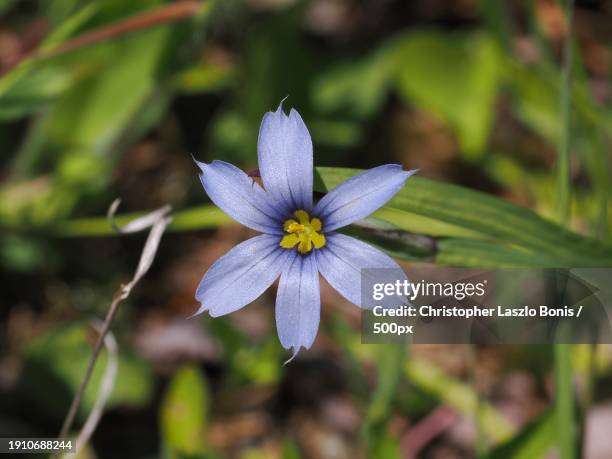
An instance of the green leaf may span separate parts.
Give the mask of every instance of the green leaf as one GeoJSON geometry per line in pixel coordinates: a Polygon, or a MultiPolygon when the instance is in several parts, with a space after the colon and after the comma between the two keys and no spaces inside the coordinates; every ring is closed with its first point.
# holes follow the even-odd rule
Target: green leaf
{"type": "MultiPolygon", "coordinates": [[[[494,196],[459,186],[413,177],[389,204],[374,214],[379,219],[391,223],[391,234],[385,234],[385,230],[370,232],[358,227],[346,229],[349,233],[381,247],[396,257],[409,259],[434,260],[439,264],[481,267],[529,267],[606,266],[612,263],[612,249],[599,241],[571,232],[525,208],[518,206],[494,196]],[[437,241],[421,239],[404,232],[442,236],[437,241]]],[[[212,204],[174,212],[170,230],[177,231],[210,228],[235,222],[212,204]]],[[[114,231],[105,218],[69,220],[60,224],[53,231],[65,236],[90,236],[115,235],[114,231]]],[[[314,187],[319,191],[326,191],[354,175],[359,170],[334,168],[318,168],[314,187]]],[[[122,224],[141,214],[117,216],[117,224],[122,224]]]]}
{"type": "MultiPolygon", "coordinates": [[[[152,93],[156,84],[156,72],[164,51],[164,44],[170,33],[170,27],[160,27],[142,31],[123,40],[98,45],[107,57],[102,61],[108,64],[95,69],[91,77],[83,81],[69,92],[65,93],[50,115],[48,131],[50,139],[55,145],[70,147],[76,145],[90,147],[93,153],[107,151],[124,131],[141,106],[152,93]],[[110,57],[112,53],[112,63],[110,57]]],[[[84,53],[81,49],[75,56],[84,53]]]]}
{"type": "Polygon", "coordinates": [[[481,233],[473,230],[441,221],[434,218],[424,216],[416,213],[385,206],[373,214],[373,216],[385,221],[393,224],[397,227],[413,233],[434,236],[445,236],[468,237],[474,238],[483,237],[481,233]]]}
{"type": "MultiPolygon", "coordinates": [[[[574,233],[552,222],[541,217],[528,208],[521,207],[492,195],[451,184],[414,177],[409,179],[406,185],[388,204],[386,208],[394,209],[398,212],[407,212],[404,218],[396,218],[394,224],[403,229],[410,228],[410,214],[415,214],[478,233],[484,238],[494,240],[507,246],[515,246],[551,260],[559,267],[568,266],[609,266],[612,262],[612,248],[594,239],[574,233]]],[[[325,192],[361,171],[352,169],[328,168],[317,168],[317,174],[315,178],[315,190],[325,192]]]]}
{"type": "Polygon", "coordinates": [[[181,457],[182,454],[191,456],[204,454],[206,449],[205,435],[207,424],[208,404],[208,392],[206,380],[196,366],[186,366],[179,369],[170,382],[163,399],[160,410],[160,421],[162,437],[167,447],[170,451],[170,457],[181,457]]]}
{"type": "Polygon", "coordinates": [[[555,443],[556,428],[555,419],[553,412],[547,412],[521,430],[518,434],[504,443],[496,447],[490,454],[490,459],[538,459],[546,457],[548,453],[555,443]]]}
{"type": "Polygon", "coordinates": [[[434,261],[440,265],[491,268],[530,267],[558,267],[556,259],[536,252],[491,241],[453,238],[437,241],[437,253],[434,261]]]}
{"type": "Polygon", "coordinates": [[[91,4],[85,5],[72,15],[61,22],[44,40],[41,45],[41,49],[49,49],[59,45],[72,36],[88,22],[100,9],[100,5],[95,3],[89,3],[91,4]]]}
{"type": "Polygon", "coordinates": [[[571,350],[572,348],[570,344],[554,344],[553,348],[554,352],[555,372],[555,410],[554,412],[556,424],[557,443],[559,447],[559,457],[562,459],[572,459],[577,457],[577,444],[576,440],[577,428],[575,418],[575,403],[573,374],[571,356],[571,350]]]}
{"type": "Polygon", "coordinates": [[[397,89],[399,93],[408,103],[432,112],[448,123],[455,132],[462,150],[471,158],[479,157],[484,152],[491,126],[494,119],[494,104],[501,81],[502,72],[502,60],[500,51],[494,41],[486,35],[474,34],[446,33],[432,30],[407,33],[398,37],[393,45],[396,53],[394,58],[397,89]]]}
{"type": "Polygon", "coordinates": [[[47,66],[40,69],[39,71],[15,80],[11,86],[4,94],[0,94],[0,120],[10,120],[22,117],[35,112],[41,109],[59,94],[68,88],[71,83],[71,78],[67,72],[57,67],[51,67],[47,66]]]}

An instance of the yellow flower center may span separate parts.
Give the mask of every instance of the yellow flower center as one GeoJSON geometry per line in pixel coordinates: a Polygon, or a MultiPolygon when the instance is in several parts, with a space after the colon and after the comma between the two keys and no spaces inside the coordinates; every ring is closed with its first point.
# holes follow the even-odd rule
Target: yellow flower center
{"type": "Polygon", "coordinates": [[[322,228],[322,224],[320,220],[316,218],[310,219],[308,213],[303,210],[298,210],[294,212],[295,219],[289,219],[284,222],[283,228],[285,232],[289,233],[282,238],[280,242],[281,247],[287,249],[291,249],[298,245],[298,253],[305,254],[311,251],[313,247],[319,249],[325,246],[326,240],[324,235],[319,233],[322,228]]]}

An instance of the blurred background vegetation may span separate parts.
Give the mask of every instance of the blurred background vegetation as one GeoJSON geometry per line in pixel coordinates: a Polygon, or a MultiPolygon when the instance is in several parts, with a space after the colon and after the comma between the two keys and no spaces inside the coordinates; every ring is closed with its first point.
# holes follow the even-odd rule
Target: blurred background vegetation
{"type": "MultiPolygon", "coordinates": [[[[250,233],[212,207],[201,188],[190,154],[201,160],[225,159],[248,171],[256,168],[256,140],[261,117],[284,99],[301,113],[313,137],[318,192],[324,191],[347,175],[340,167],[365,168],[393,161],[421,171],[400,195],[368,223],[402,237],[380,238],[358,228],[350,230],[407,262],[482,267],[531,266],[612,266],[610,194],[610,135],[612,128],[612,1],[577,0],[570,33],[566,3],[553,0],[396,0],[250,0],[244,1],[0,0],[0,436],[56,436],[96,340],[89,319],[103,316],[118,285],[131,279],[145,236],[118,236],[103,217],[112,200],[121,196],[127,216],[170,204],[176,214],[151,270],[121,307],[112,329],[119,343],[118,378],[101,422],[81,458],[258,458],[538,458],[557,450],[561,457],[609,458],[612,450],[612,354],[609,346],[499,346],[382,346],[360,344],[359,311],[323,284],[322,325],[315,345],[288,366],[274,329],[274,290],[229,318],[184,320],[196,310],[194,291],[207,266],[250,233]],[[563,49],[567,39],[572,59],[563,79],[563,49]],[[571,112],[561,110],[571,97],[571,112]]],[[[81,424],[92,407],[108,355],[101,356],[77,418],[81,424]]]]}

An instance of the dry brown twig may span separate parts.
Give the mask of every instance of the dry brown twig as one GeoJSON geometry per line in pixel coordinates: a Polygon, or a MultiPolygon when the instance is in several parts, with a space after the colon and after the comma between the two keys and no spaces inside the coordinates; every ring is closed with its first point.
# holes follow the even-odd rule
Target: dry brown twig
{"type": "MultiPolygon", "coordinates": [[[[104,338],[104,345],[108,354],[108,360],[104,374],[101,380],[98,395],[94,405],[76,440],[76,450],[79,451],[89,440],[96,428],[101,418],[107,402],[113,390],[118,368],[118,346],[113,334],[110,330],[104,338]]],[[[102,322],[97,320],[91,324],[99,334],[102,328],[102,322]]]]}
{"type": "MultiPolygon", "coordinates": [[[[116,344],[109,332],[110,326],[116,314],[119,304],[129,296],[133,288],[147,272],[153,263],[161,238],[167,226],[171,222],[170,211],[170,206],[165,206],[148,214],[134,220],[121,228],[114,224],[113,219],[120,202],[119,198],[111,204],[107,215],[110,223],[118,232],[123,234],[136,232],[151,228],[143,249],[135,274],[130,282],[120,286],[114,296],[104,321],[99,328],[99,335],[90,358],[84,377],[72,401],[70,408],[60,431],[59,438],[66,438],[74,421],[84,393],[93,371],[101,350],[105,344],[112,354],[113,344],[116,350],[116,344]]],[[[93,432],[100,418],[114,380],[114,374],[110,383],[111,378],[103,378],[103,384],[95,406],[77,440],[77,447],[82,446],[93,432]]]]}

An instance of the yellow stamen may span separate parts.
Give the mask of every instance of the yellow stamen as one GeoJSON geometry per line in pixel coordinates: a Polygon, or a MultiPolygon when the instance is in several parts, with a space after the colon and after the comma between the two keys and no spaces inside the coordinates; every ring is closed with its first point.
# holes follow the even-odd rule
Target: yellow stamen
{"type": "Polygon", "coordinates": [[[289,219],[284,222],[283,228],[285,232],[289,233],[282,238],[280,242],[281,247],[287,249],[293,249],[297,244],[299,253],[305,254],[311,251],[313,247],[319,249],[325,246],[326,242],[325,236],[319,233],[322,229],[322,224],[320,220],[316,218],[311,219],[306,211],[302,210],[298,210],[293,213],[297,220],[293,219],[289,219]]]}

